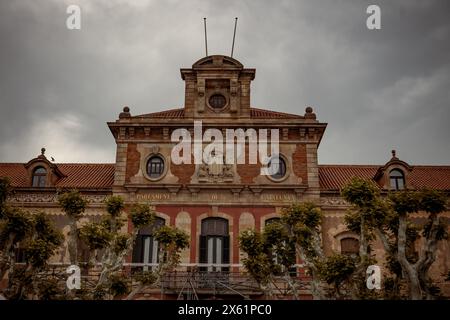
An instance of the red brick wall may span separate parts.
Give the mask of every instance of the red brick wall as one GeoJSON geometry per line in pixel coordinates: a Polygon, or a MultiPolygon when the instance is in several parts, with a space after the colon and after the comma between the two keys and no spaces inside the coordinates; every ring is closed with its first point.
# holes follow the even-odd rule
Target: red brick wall
{"type": "Polygon", "coordinates": [[[130,182],[130,178],[138,173],[139,169],[140,161],[140,152],[137,151],[137,144],[135,143],[130,143],[128,144],[127,153],[127,158],[126,171],[125,180],[126,182],[130,182]]]}
{"type": "Polygon", "coordinates": [[[307,158],[306,145],[304,144],[297,144],[296,150],[295,151],[292,156],[292,167],[294,174],[301,178],[302,178],[303,182],[307,183],[308,180],[307,175],[307,158]]]}
{"type": "Polygon", "coordinates": [[[249,151],[248,144],[246,144],[245,149],[245,164],[237,164],[237,168],[236,168],[238,173],[241,178],[241,183],[248,184],[253,184],[254,182],[254,178],[255,178],[259,175],[260,175],[261,164],[258,158],[258,163],[256,164],[249,164],[249,151]]]}
{"type": "Polygon", "coordinates": [[[188,164],[174,165],[172,162],[170,169],[173,175],[174,175],[179,178],[179,182],[177,183],[184,184],[189,184],[191,178],[195,171],[195,165],[194,163],[188,164]]]}

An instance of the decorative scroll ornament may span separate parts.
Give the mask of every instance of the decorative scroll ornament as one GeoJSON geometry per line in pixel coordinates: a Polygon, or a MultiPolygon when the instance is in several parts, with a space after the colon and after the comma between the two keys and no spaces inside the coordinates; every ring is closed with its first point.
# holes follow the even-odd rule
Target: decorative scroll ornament
{"type": "MultiPolygon", "coordinates": [[[[53,193],[52,194],[44,193],[16,193],[8,198],[8,201],[14,203],[54,203],[58,202],[58,195],[53,193]]],[[[105,201],[106,195],[84,195],[82,196],[92,204],[101,204],[105,201]]]]}

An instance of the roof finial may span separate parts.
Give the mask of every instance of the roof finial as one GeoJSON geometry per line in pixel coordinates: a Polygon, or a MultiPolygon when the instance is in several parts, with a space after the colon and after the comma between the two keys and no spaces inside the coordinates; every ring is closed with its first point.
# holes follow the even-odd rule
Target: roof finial
{"type": "Polygon", "coordinates": [[[126,105],[123,109],[123,113],[122,111],[119,115],[119,119],[125,118],[129,118],[131,116],[130,113],[130,108],[127,106],[126,105]]]}
{"type": "Polygon", "coordinates": [[[46,150],[43,146],[43,148],[41,148],[41,155],[45,156],[44,155],[46,150]]]}
{"type": "Polygon", "coordinates": [[[396,158],[396,150],[394,149],[390,152],[392,152],[392,157],[395,158],[396,158]]]}
{"type": "Polygon", "coordinates": [[[304,117],[307,119],[313,119],[315,120],[316,118],[316,114],[313,112],[313,108],[309,106],[307,108],[306,106],[304,117]]]}

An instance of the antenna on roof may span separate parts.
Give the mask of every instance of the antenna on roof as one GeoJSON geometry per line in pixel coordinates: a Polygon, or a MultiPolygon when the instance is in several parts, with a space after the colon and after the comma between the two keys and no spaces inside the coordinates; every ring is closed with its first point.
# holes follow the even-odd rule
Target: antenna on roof
{"type": "Polygon", "coordinates": [[[208,51],[207,40],[207,36],[206,21],[206,16],[204,19],[204,24],[205,40],[205,44],[206,56],[208,56],[208,51]]]}
{"type": "Polygon", "coordinates": [[[238,18],[236,16],[235,21],[234,31],[232,44],[231,57],[233,57],[234,46],[235,40],[236,30],[237,26],[237,22],[238,18]]]}

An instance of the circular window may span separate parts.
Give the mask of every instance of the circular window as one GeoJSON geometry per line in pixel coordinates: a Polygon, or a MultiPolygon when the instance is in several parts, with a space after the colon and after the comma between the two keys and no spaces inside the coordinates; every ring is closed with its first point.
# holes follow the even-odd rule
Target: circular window
{"type": "Polygon", "coordinates": [[[161,177],[164,172],[164,160],[159,156],[155,155],[155,156],[150,157],[147,163],[147,172],[148,176],[152,179],[156,179],[160,177],[161,177]]]}
{"type": "Polygon", "coordinates": [[[221,94],[214,94],[210,96],[209,100],[209,104],[212,108],[217,109],[221,109],[225,107],[226,103],[227,102],[225,97],[221,94]]]}
{"type": "Polygon", "coordinates": [[[286,164],[285,160],[281,157],[280,156],[276,156],[271,159],[268,164],[268,168],[270,175],[271,179],[279,180],[285,177],[286,173],[286,164]]]}

